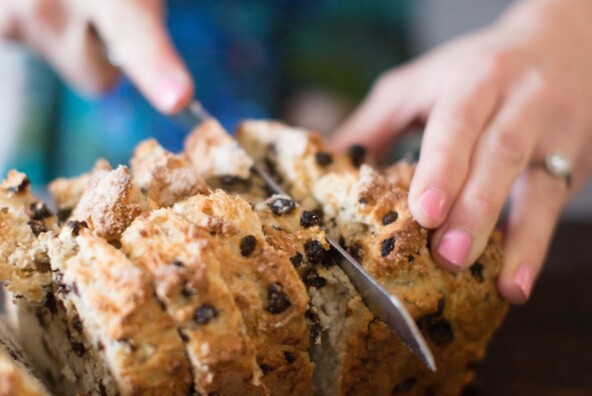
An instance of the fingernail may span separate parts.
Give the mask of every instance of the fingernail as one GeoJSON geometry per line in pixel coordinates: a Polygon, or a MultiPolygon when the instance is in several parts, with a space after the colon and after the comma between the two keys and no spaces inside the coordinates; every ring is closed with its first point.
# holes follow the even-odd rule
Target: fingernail
{"type": "Polygon", "coordinates": [[[521,292],[525,300],[529,298],[533,284],[533,280],[532,273],[529,266],[526,264],[520,264],[517,269],[514,275],[514,282],[521,292]]]}
{"type": "Polygon", "coordinates": [[[468,257],[472,243],[472,238],[467,232],[459,230],[448,230],[443,235],[437,249],[438,254],[456,267],[461,268],[466,261],[468,257]]]}
{"type": "Polygon", "coordinates": [[[164,111],[171,111],[177,108],[182,100],[184,100],[187,93],[187,82],[180,78],[168,78],[163,81],[160,87],[160,91],[158,94],[158,101],[164,111]]]}
{"type": "Polygon", "coordinates": [[[418,201],[418,205],[420,209],[424,214],[430,218],[435,221],[439,221],[444,212],[446,203],[446,199],[445,195],[441,192],[431,188],[423,192],[418,201]]]}

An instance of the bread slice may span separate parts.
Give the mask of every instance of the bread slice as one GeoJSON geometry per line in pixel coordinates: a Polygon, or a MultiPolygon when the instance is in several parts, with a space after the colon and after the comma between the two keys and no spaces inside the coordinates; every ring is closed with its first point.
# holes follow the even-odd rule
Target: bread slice
{"type": "Polygon", "coordinates": [[[431,390],[434,394],[451,395],[459,394],[472,379],[475,364],[483,358],[486,345],[503,318],[508,307],[497,292],[497,277],[502,263],[500,242],[494,235],[486,250],[474,266],[457,274],[445,271],[434,263],[428,250],[428,233],[414,221],[407,206],[407,193],[392,184],[370,167],[362,166],[359,172],[346,172],[330,174],[319,180],[313,190],[316,199],[322,203],[326,223],[334,234],[339,234],[350,251],[375,278],[385,286],[387,290],[401,299],[422,330],[435,356],[438,369],[436,373],[429,372],[379,320],[361,321],[351,328],[345,343],[357,352],[343,356],[343,374],[338,394],[374,395],[431,390]]]}
{"type": "MultiPolygon", "coordinates": [[[[171,318],[164,311],[148,279],[123,253],[79,224],[78,227],[65,227],[58,238],[49,241],[49,252],[55,282],[59,285],[58,293],[66,311],[69,328],[78,328],[82,339],[78,354],[84,356],[89,350],[98,353],[114,380],[118,393],[125,395],[139,394],[154,395],[186,395],[191,385],[190,363],[187,358],[184,345],[171,318]],[[80,322],[74,320],[76,314],[80,322]]],[[[79,370],[79,365],[69,364],[68,369],[79,370]]],[[[80,373],[74,372],[76,380],[86,368],[81,367],[80,373]]],[[[91,355],[90,364],[98,360],[91,355]]]]}
{"type": "Polygon", "coordinates": [[[139,216],[125,232],[121,240],[123,250],[145,273],[150,275],[158,296],[175,322],[184,341],[194,369],[195,388],[199,394],[235,395],[267,395],[261,381],[262,372],[256,362],[254,344],[248,336],[239,310],[234,301],[233,296],[221,276],[221,262],[232,260],[213,237],[170,209],[161,209],[139,216]]]}
{"type": "Polygon", "coordinates": [[[188,159],[182,155],[175,155],[165,150],[152,138],[139,144],[134,151],[134,155],[131,161],[133,179],[145,195],[160,207],[170,207],[176,202],[200,193],[207,193],[209,188],[188,159]]]}
{"type": "Polygon", "coordinates": [[[311,328],[311,357],[315,364],[314,381],[316,395],[334,395],[341,375],[341,364],[339,360],[344,353],[345,344],[344,339],[346,327],[352,308],[368,315],[368,310],[361,302],[359,295],[346,275],[336,263],[339,259],[331,249],[325,238],[325,232],[319,228],[322,219],[313,212],[304,210],[295,203],[290,211],[278,211],[278,201],[291,202],[288,197],[276,195],[257,205],[255,209],[263,225],[263,231],[268,243],[287,254],[307,289],[310,300],[310,305],[307,315],[311,328]]]}
{"type": "Polygon", "coordinates": [[[6,326],[0,322],[0,395],[7,396],[50,396],[49,392],[40,380],[35,370],[29,363],[16,343],[6,326]]]}
{"type": "Polygon", "coordinates": [[[196,196],[173,206],[173,210],[214,236],[225,253],[221,265],[221,274],[230,289],[241,312],[247,331],[255,346],[258,363],[263,372],[263,382],[272,395],[303,395],[312,393],[312,366],[308,352],[308,327],[305,317],[308,301],[305,289],[287,256],[268,245],[262,232],[262,225],[248,202],[238,197],[232,197],[218,190],[208,196],[196,196]]]}

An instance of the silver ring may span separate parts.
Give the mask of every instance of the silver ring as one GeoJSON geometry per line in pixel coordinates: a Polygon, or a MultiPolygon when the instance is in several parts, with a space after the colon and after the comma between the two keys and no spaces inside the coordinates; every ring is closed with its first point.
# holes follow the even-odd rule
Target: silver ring
{"type": "Polygon", "coordinates": [[[571,161],[567,157],[562,154],[558,152],[554,152],[546,155],[542,164],[541,164],[547,172],[550,175],[555,178],[565,180],[567,187],[570,188],[572,183],[572,166],[571,161]]]}

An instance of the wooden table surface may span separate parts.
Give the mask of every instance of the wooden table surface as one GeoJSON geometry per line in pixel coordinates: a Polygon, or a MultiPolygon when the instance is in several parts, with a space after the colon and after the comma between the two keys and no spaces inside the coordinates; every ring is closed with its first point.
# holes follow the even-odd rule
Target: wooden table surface
{"type": "Polygon", "coordinates": [[[567,223],[559,226],[544,270],[533,292],[531,300],[524,306],[512,308],[506,320],[490,345],[488,356],[478,372],[478,380],[468,394],[483,395],[592,396],[592,223],[567,223]]]}

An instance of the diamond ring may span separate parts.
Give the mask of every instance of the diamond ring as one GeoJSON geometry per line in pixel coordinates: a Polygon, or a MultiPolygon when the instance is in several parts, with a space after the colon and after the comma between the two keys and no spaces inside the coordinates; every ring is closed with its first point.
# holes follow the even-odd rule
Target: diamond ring
{"type": "Polygon", "coordinates": [[[564,179],[568,188],[570,188],[572,183],[572,165],[570,161],[562,153],[555,152],[548,155],[544,158],[543,167],[552,177],[560,179],[564,179]]]}

